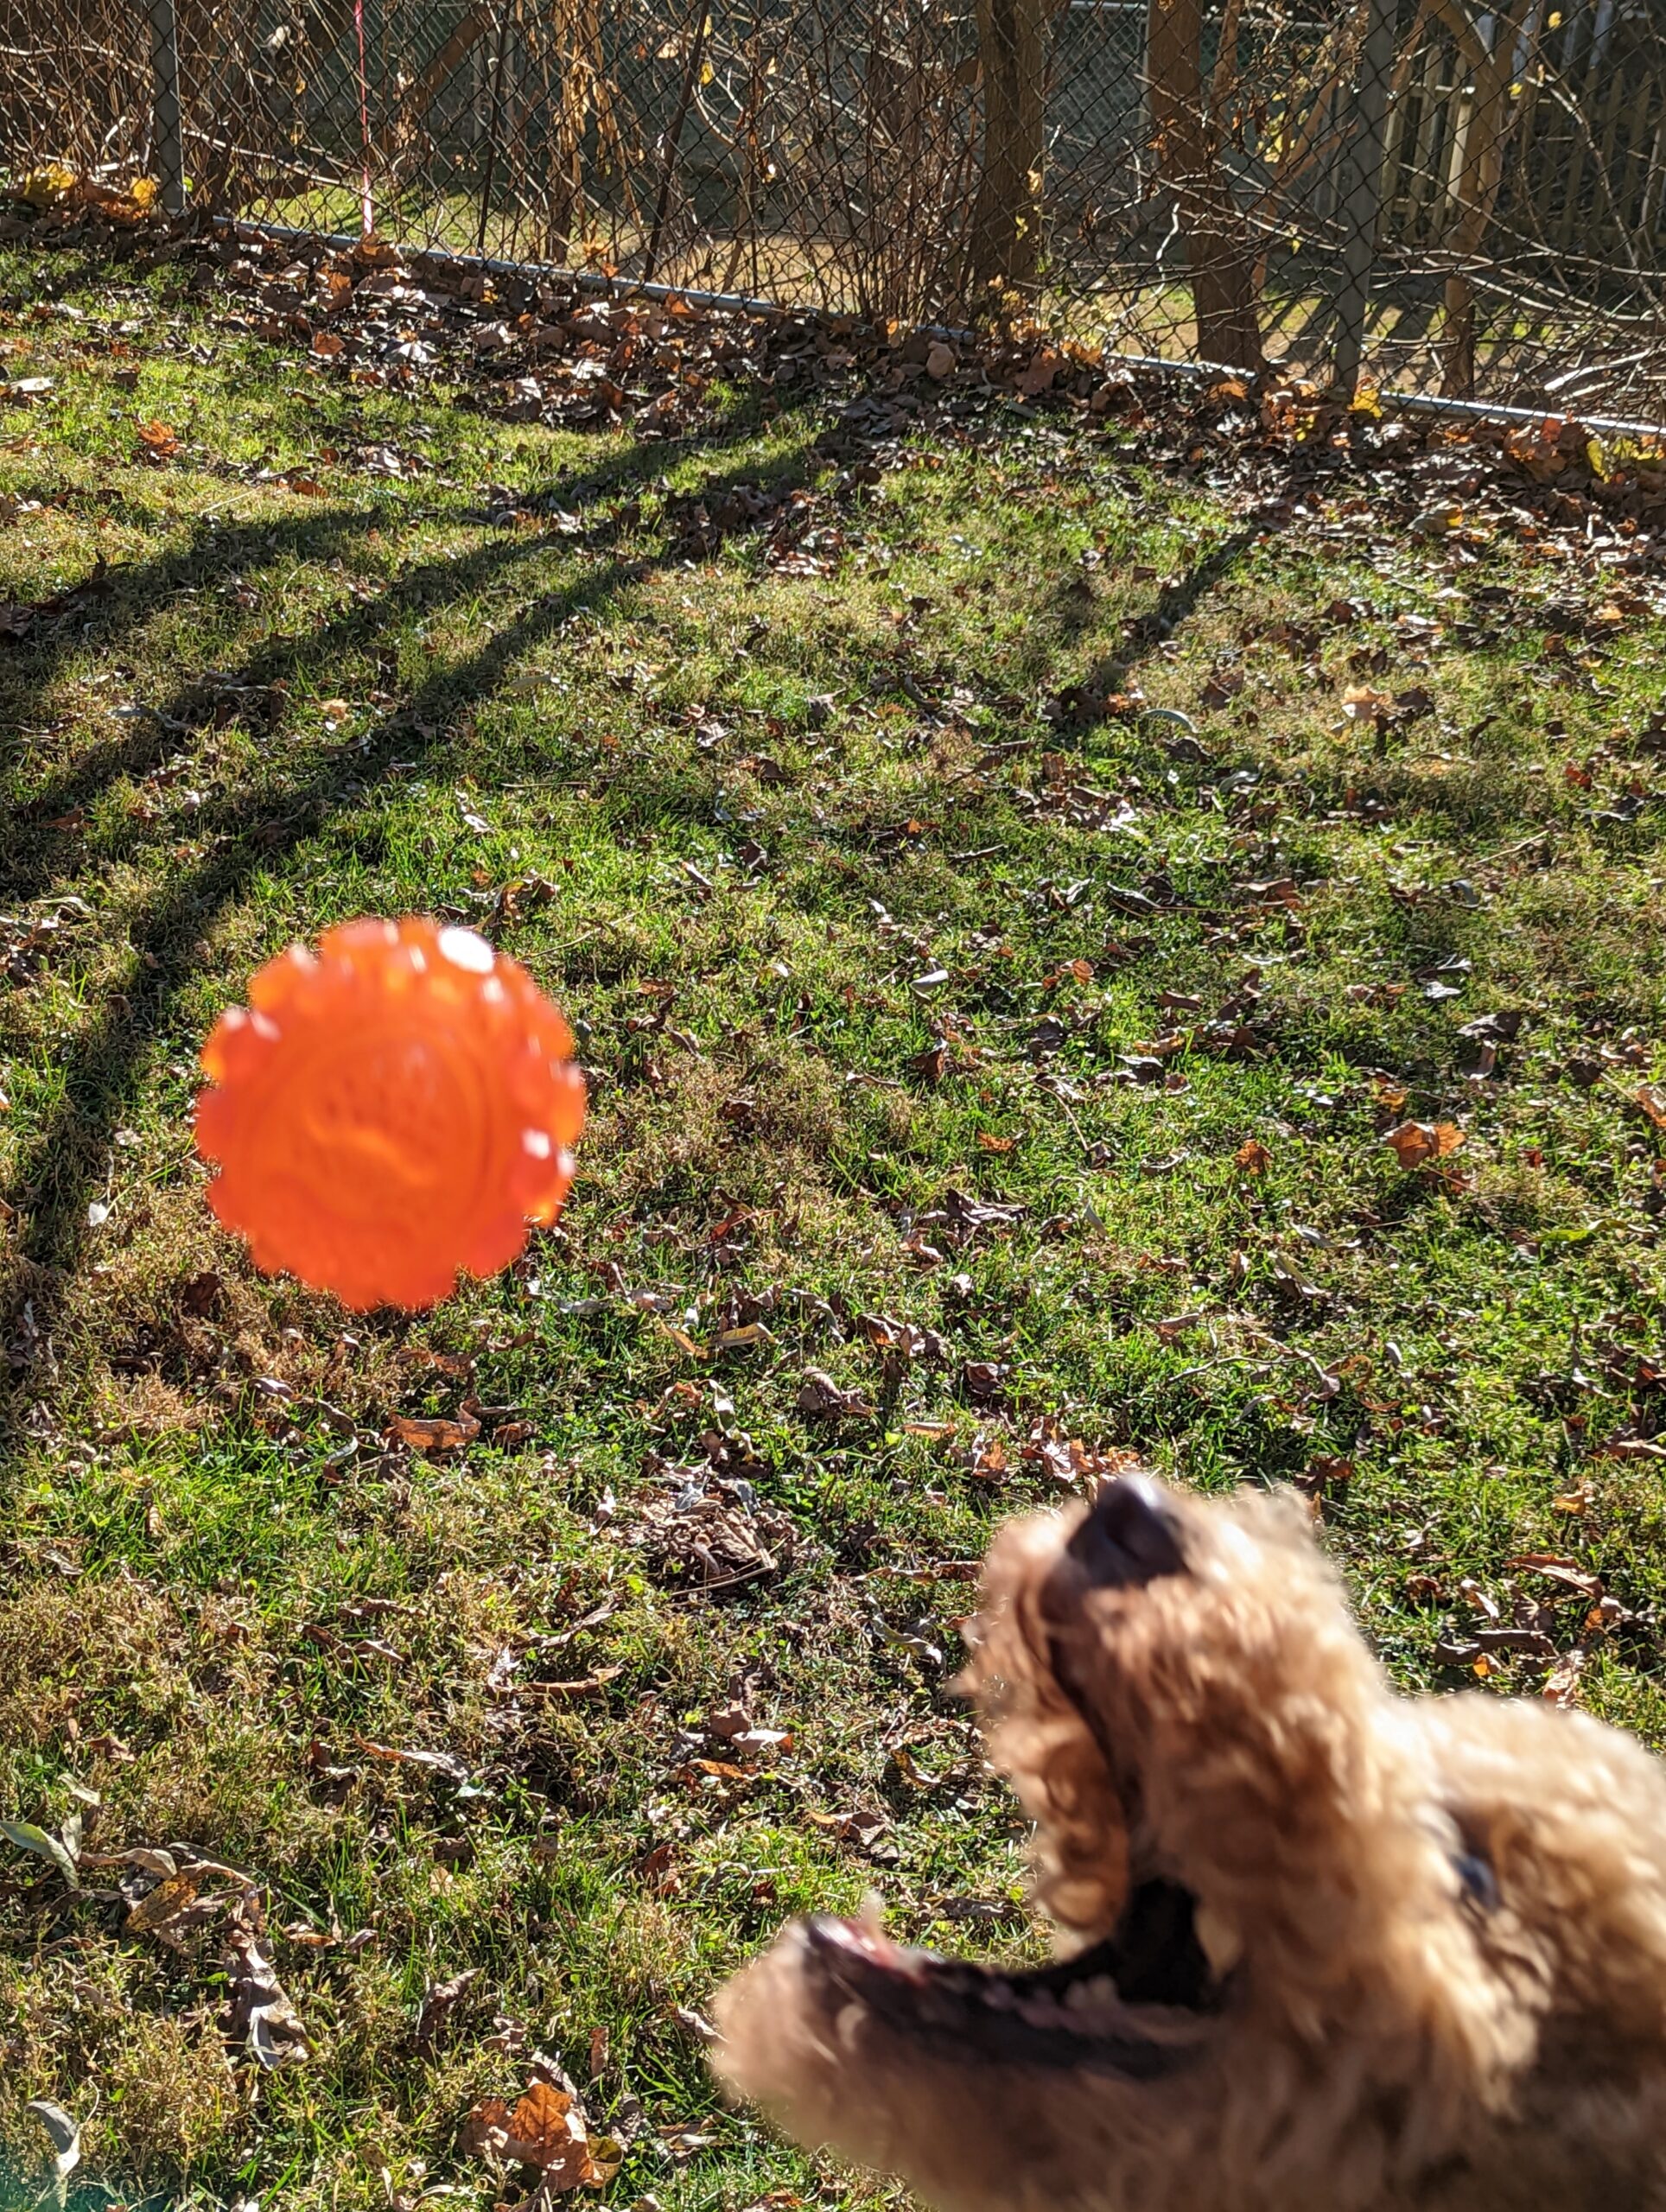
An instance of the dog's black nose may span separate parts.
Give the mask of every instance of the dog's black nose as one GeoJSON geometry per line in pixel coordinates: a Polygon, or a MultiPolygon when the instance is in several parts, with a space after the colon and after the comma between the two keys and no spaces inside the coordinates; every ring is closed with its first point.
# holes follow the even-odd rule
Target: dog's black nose
{"type": "Polygon", "coordinates": [[[1108,1482],[1101,1491],[1091,1510],[1069,1539],[1068,1554],[1097,1587],[1137,1587],[1160,1577],[1185,1572],[1186,1561],[1180,1541],[1179,1516],[1159,1485],[1141,1476],[1124,1476],[1108,1482]]]}

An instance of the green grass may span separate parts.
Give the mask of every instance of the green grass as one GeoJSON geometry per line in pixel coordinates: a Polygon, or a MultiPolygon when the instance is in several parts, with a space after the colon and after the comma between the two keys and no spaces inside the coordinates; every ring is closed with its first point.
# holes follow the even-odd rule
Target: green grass
{"type": "Polygon", "coordinates": [[[1539,1692],[1555,1656],[1584,1649],[1583,1703],[1660,1741],[1661,1459],[1650,1443],[1662,1343],[1663,1138],[1634,1100],[1663,1074],[1660,572],[1470,490],[1461,531],[1414,530],[1428,487],[1341,465],[1256,516],[1250,455],[993,405],[885,454],[877,482],[843,482],[823,442],[834,412],[729,392],[699,434],[655,444],[502,425],[432,390],[404,398],[347,384],[220,327],[181,275],[0,262],[3,366],[53,389],[0,414],[0,603],[104,585],[0,645],[3,1319],[11,1371],[0,1578],[0,1816],[57,1824],[80,1803],[92,1856],[182,1842],[254,1878],[311,2057],[260,2079],[223,2041],[224,1925],[164,1945],[22,1851],[0,1857],[0,2133],[24,2172],[44,2148],[30,2097],[85,2119],[86,2201],[350,2208],[497,2200],[456,2130],[477,2098],[517,2092],[538,2048],[579,2079],[595,2120],[636,2130],[614,2198],[741,2208],[778,2190],[854,2205],[879,2187],[801,2159],[715,2101],[687,2013],[791,1911],[883,1891],[898,1926],[930,1941],[1025,1945],[1022,1830],[951,1693],[968,1571],[1001,1516],[1060,1497],[1070,1456],[1133,1445],[1189,1484],[1306,1481],[1372,1635],[1402,1685],[1539,1692]],[[578,1026],[593,1106],[572,1204],[522,1264],[423,1319],[359,1318],[250,1268],[211,1220],[188,1135],[197,1046],[262,957],[347,915],[419,908],[474,920],[533,969],[578,1026]],[[779,1569],[707,1596],[665,1567],[652,1509],[693,1478],[668,1465],[749,1482],[779,1569]],[[760,482],[809,488],[823,574],[783,574],[756,531],[692,550],[678,502],[760,482]],[[499,1412],[466,1452],[429,1461],[382,1448],[387,1423],[472,1398],[499,1412]],[[1188,715],[1053,728],[1042,709],[1082,682],[1188,715]],[[1403,1172],[1382,1134],[1404,1116],[1464,1131],[1439,1174],[1403,1172]],[[812,1365],[875,1409],[834,1426],[798,1409],[812,1365]],[[1344,711],[1357,684],[1430,701],[1383,732],[1344,711]],[[480,1969],[430,2047],[413,2033],[425,1986],[480,1969]],[[1481,1077],[1460,1026],[1504,1010],[1525,1018],[1481,1077]],[[1607,1608],[1517,1561],[1537,1551],[1602,1577],[1607,1608]],[[736,1703],[783,1742],[736,1753],[709,1720],[736,1703]],[[862,1315],[936,1332],[887,1369],[862,1315]],[[1538,1646],[1475,1656],[1474,1632],[1502,1623],[1538,1646]],[[136,459],[143,423],[178,435],[171,458],[136,459]],[[715,1339],[756,1319],[767,1338],[731,1355],[715,1339]]]}

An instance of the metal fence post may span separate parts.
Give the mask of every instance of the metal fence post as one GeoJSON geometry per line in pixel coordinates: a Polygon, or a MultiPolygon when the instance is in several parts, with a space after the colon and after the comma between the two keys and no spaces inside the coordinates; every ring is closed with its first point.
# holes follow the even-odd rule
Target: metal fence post
{"type": "Polygon", "coordinates": [[[151,30],[153,78],[153,155],[160,183],[162,206],[169,215],[180,216],[187,211],[181,130],[178,42],[175,0],[148,0],[151,30]]]}
{"type": "Polygon", "coordinates": [[[1337,301],[1332,383],[1335,390],[1351,397],[1357,387],[1363,353],[1381,200],[1389,89],[1396,48],[1396,0],[1371,0],[1355,99],[1356,125],[1339,165],[1339,194],[1344,226],[1343,280],[1337,301]]]}

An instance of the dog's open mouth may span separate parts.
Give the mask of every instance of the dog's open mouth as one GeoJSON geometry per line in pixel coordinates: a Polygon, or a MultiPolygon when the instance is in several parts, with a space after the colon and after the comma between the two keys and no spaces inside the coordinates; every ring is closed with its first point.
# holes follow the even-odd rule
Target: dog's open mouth
{"type": "Polygon", "coordinates": [[[951,2047],[956,2056],[1052,2069],[1091,2069],[1138,2081],[1158,2080],[1189,2063],[1224,2000],[1227,1986],[1215,1980],[1195,1933],[1192,1898],[1171,1882],[1149,1881],[1135,1889],[1114,1934],[1066,1961],[1012,1973],[894,1943],[868,1923],[819,1916],[806,1925],[807,1961],[825,1982],[832,2012],[853,2003],[866,2008],[893,2031],[951,2047]]]}

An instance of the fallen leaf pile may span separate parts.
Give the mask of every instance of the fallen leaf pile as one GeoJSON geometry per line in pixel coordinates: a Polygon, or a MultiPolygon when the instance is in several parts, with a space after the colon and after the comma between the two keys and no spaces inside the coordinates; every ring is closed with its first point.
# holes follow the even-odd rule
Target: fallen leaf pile
{"type": "MultiPolygon", "coordinates": [[[[350,250],[274,237],[241,222],[207,238],[181,233],[135,200],[56,175],[0,223],[0,238],[195,261],[205,284],[246,303],[226,319],[275,342],[300,344],[319,367],[374,388],[405,388],[441,373],[482,407],[513,420],[605,429],[628,423],[639,436],[681,435],[710,416],[726,384],[760,379],[785,397],[811,390],[845,396],[838,425],[823,444],[829,457],[884,464],[895,441],[925,419],[975,419],[998,398],[1138,433],[1149,459],[1205,471],[1223,486],[1229,469],[1276,524],[1297,485],[1350,479],[1368,487],[1382,528],[1401,524],[1461,550],[1517,530],[1524,509],[1574,536],[1590,516],[1614,522],[1666,521],[1666,453],[1647,444],[1606,449],[1579,424],[1551,415],[1532,428],[1341,410],[1309,380],[1175,379],[1132,366],[1097,346],[1019,327],[950,345],[924,332],[822,315],[765,316],[708,309],[684,298],[645,302],[583,280],[483,272],[476,264],[366,239],[350,250]]],[[[836,532],[812,520],[801,531],[790,508],[771,525],[772,563],[786,574],[820,575],[835,554],[836,532]]],[[[1418,688],[1385,696],[1361,686],[1348,709],[1375,723],[1428,711],[1418,688]]],[[[709,503],[705,520],[685,517],[696,539],[728,533],[709,503]]],[[[1241,689],[1233,676],[1217,686],[1224,701],[1241,689]]]]}
{"type": "Polygon", "coordinates": [[[798,1534],[789,1516],[759,1503],[748,1482],[715,1476],[709,1469],[669,1468],[664,1471],[678,1485],[668,1494],[645,1497],[634,1537],[657,1574],[672,1585],[715,1590],[773,1576],[793,1559],[798,1534]]]}

